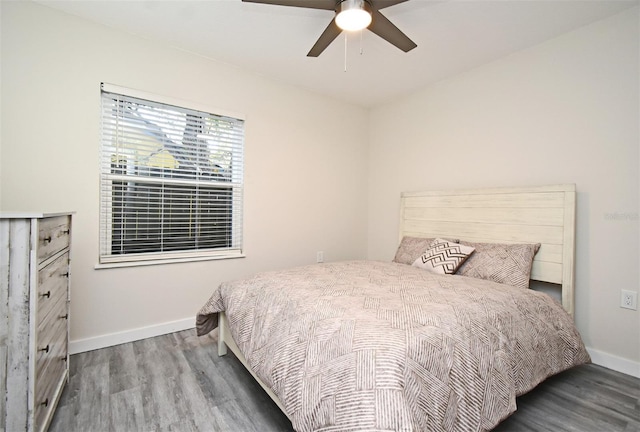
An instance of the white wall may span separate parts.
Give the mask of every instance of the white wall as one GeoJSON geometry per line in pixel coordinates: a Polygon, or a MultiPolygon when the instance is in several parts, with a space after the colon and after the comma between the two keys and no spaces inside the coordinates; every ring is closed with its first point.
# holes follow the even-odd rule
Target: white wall
{"type": "Polygon", "coordinates": [[[638,254],[639,134],[639,57],[638,8],[625,12],[431,86],[418,93],[373,110],[370,116],[369,213],[368,257],[374,259],[392,259],[397,243],[399,196],[402,191],[453,188],[523,186],[576,182],[578,192],[577,205],[576,322],[587,345],[599,360],[601,351],[609,359],[640,371],[640,312],[620,308],[620,289],[639,290],[638,254]]]}
{"type": "MultiPolygon", "coordinates": [[[[71,210],[78,212],[74,220],[72,266],[71,340],[76,341],[98,338],[98,344],[118,339],[101,336],[179,320],[178,326],[192,325],[197,311],[221,281],[263,270],[315,262],[317,250],[323,250],[326,260],[365,258],[366,249],[366,141],[367,111],[233,68],[27,2],[2,2],[2,115],[1,174],[2,192],[0,207],[3,211],[32,210],[46,211],[71,210]],[[99,85],[101,81],[195,102],[246,115],[244,238],[247,258],[241,259],[105,270],[94,270],[98,255],[98,217],[99,85]]],[[[88,342],[78,349],[95,346],[88,342]]]]}

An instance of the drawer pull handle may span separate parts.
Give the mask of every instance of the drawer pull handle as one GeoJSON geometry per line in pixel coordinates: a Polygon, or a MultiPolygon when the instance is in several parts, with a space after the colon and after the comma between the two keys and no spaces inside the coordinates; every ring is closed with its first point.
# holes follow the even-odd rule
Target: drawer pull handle
{"type": "Polygon", "coordinates": [[[48,407],[49,402],[48,398],[46,399],[42,403],[40,404],[46,407],[48,407]]]}
{"type": "Polygon", "coordinates": [[[64,277],[69,277],[69,272],[66,272],[62,274],[60,275],[64,277]]]}
{"type": "Polygon", "coordinates": [[[64,230],[60,232],[63,234],[68,235],[70,232],[70,230],[64,230]]]}
{"type": "Polygon", "coordinates": [[[40,348],[39,351],[43,351],[47,353],[49,352],[49,348],[50,348],[49,344],[44,348],[40,348]]]}
{"type": "Polygon", "coordinates": [[[51,298],[50,297],[51,293],[49,292],[51,291],[47,291],[47,292],[40,295],[43,297],[51,298]]]}
{"type": "Polygon", "coordinates": [[[64,315],[59,317],[61,319],[68,319],[68,313],[64,315]]]}
{"type": "Polygon", "coordinates": [[[50,236],[46,237],[43,240],[44,243],[46,244],[51,242],[52,241],[52,237],[50,236]]]}

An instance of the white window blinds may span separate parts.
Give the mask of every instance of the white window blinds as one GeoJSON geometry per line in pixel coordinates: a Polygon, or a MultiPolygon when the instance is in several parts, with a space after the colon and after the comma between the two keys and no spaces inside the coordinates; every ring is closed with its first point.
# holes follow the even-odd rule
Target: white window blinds
{"type": "Polygon", "coordinates": [[[155,101],[156,97],[141,98],[109,91],[111,87],[103,83],[101,94],[102,118],[101,136],[100,239],[100,264],[121,262],[195,259],[239,256],[242,252],[242,216],[244,120],[155,101]]]}

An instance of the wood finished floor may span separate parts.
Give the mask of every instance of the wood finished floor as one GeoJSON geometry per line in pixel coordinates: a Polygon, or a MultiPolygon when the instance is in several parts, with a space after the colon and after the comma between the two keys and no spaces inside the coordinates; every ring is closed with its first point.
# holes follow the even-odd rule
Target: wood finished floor
{"type": "MultiPolygon", "coordinates": [[[[196,337],[194,329],[71,356],[69,383],[65,389],[50,427],[49,432],[154,431],[227,431],[242,432],[293,431],[291,424],[230,351],[226,357],[217,357],[217,330],[207,337],[196,337]]],[[[528,394],[517,399],[518,411],[498,426],[494,431],[577,432],[640,432],[640,380],[594,365],[585,365],[567,371],[549,379],[528,394]]]]}

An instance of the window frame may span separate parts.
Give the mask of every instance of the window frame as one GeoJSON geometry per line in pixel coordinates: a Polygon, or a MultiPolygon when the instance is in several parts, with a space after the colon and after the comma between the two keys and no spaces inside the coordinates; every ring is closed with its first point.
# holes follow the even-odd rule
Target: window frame
{"type": "MultiPolygon", "coordinates": [[[[100,104],[101,108],[100,121],[99,180],[99,248],[97,269],[105,268],[138,266],[237,258],[245,257],[243,241],[244,165],[244,154],[245,120],[244,116],[192,102],[154,94],[106,83],[100,83],[100,104]],[[106,168],[105,136],[103,102],[104,92],[130,98],[141,99],[153,103],[184,110],[190,110],[208,114],[215,118],[224,118],[242,123],[242,129],[239,147],[240,155],[234,154],[240,162],[231,169],[231,179],[229,183],[212,181],[201,183],[206,187],[229,188],[231,199],[231,246],[225,248],[191,249],[136,253],[112,254],[113,228],[113,192],[116,187],[113,183],[119,176],[106,168]]],[[[147,174],[146,178],[152,183],[158,180],[147,174]]],[[[181,180],[168,180],[166,184],[181,183],[181,180]]],[[[197,180],[188,180],[186,184],[196,184],[197,180]]],[[[145,176],[140,176],[140,184],[144,182],[145,176]]]]}

